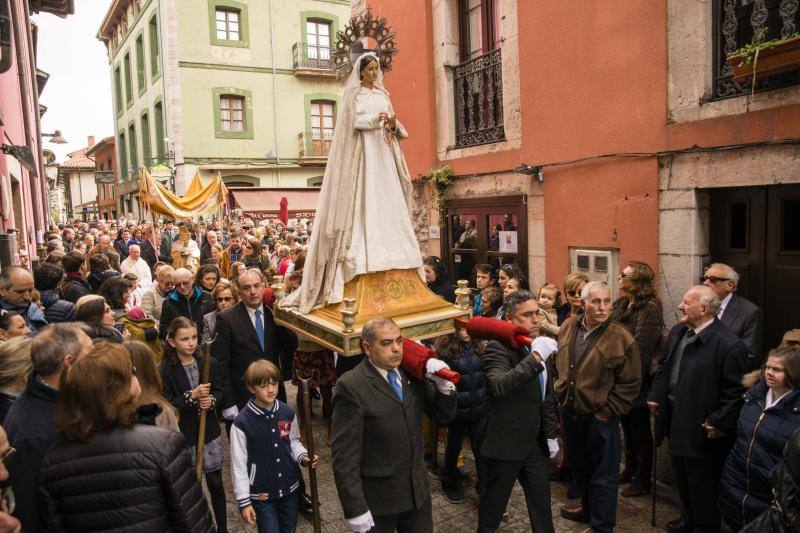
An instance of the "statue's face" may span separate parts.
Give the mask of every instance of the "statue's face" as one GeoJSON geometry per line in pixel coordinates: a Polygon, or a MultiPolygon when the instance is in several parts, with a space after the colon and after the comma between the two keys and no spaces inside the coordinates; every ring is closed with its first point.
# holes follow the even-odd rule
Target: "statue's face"
{"type": "Polygon", "coordinates": [[[189,231],[188,227],[184,226],[183,225],[180,229],[179,235],[179,239],[184,242],[188,242],[189,240],[189,231]]]}
{"type": "Polygon", "coordinates": [[[368,64],[361,72],[361,78],[362,82],[372,83],[377,80],[379,71],[379,67],[377,61],[373,60],[368,63],[368,64]]]}

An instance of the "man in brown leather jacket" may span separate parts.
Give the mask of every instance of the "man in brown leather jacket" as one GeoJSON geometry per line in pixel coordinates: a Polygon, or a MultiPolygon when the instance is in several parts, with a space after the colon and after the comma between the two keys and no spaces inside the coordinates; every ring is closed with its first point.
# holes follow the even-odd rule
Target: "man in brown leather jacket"
{"type": "Polygon", "coordinates": [[[594,281],[586,284],[581,294],[585,314],[569,318],[561,327],[556,358],[557,378],[554,388],[559,401],[568,455],[582,503],[579,507],[561,509],[561,515],[569,520],[590,523],[593,531],[600,533],[611,532],[615,526],[620,459],[620,440],[619,417],[629,411],[639,391],[641,383],[641,365],[638,347],[634,339],[623,326],[609,319],[611,307],[610,289],[604,282],[594,281]]]}

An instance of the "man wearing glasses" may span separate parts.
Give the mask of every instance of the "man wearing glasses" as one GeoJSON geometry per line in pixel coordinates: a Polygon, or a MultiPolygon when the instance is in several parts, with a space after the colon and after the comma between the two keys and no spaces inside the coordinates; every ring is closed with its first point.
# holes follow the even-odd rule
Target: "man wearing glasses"
{"type": "Polygon", "coordinates": [[[174,289],[164,299],[162,305],[159,329],[161,338],[166,340],[166,334],[170,324],[177,317],[185,317],[194,322],[198,330],[198,338],[202,338],[203,328],[203,319],[204,315],[214,310],[214,303],[211,295],[207,292],[203,291],[199,285],[195,284],[192,272],[184,268],[177,268],[173,275],[174,289]]]}
{"type": "Polygon", "coordinates": [[[748,351],[748,359],[747,364],[749,371],[760,367],[762,356],[763,325],[761,309],[748,300],[736,294],[739,280],[739,275],[731,266],[721,263],[714,263],[707,268],[702,283],[713,290],[721,302],[720,308],[716,316],[725,326],[745,343],[748,351]]]}

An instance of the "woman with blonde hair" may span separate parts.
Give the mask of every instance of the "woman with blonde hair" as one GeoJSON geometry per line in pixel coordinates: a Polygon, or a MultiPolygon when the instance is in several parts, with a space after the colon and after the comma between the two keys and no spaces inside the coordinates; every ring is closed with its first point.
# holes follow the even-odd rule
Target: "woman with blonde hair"
{"type": "Polygon", "coordinates": [[[138,399],[137,420],[142,423],[146,423],[179,432],[178,418],[175,409],[163,396],[163,384],[156,363],[156,356],[146,343],[136,340],[126,343],[141,391],[138,399]]]}
{"type": "Polygon", "coordinates": [[[214,310],[204,315],[203,320],[203,326],[202,341],[206,343],[211,343],[214,337],[217,314],[222,311],[234,305],[239,301],[237,289],[235,284],[222,278],[213,289],[211,293],[215,306],[214,310]]]}
{"type": "Polygon", "coordinates": [[[91,531],[133,530],[213,532],[214,528],[209,510],[192,465],[192,458],[181,433],[135,422],[140,388],[128,350],[122,345],[99,341],[88,354],[78,359],[61,375],[56,405],[55,422],[61,437],[46,453],[39,472],[40,509],[42,528],[46,530],[91,531]]]}
{"type": "Polygon", "coordinates": [[[25,390],[32,365],[31,352],[31,337],[16,337],[0,344],[0,424],[4,422],[7,412],[21,393],[25,390]]]}

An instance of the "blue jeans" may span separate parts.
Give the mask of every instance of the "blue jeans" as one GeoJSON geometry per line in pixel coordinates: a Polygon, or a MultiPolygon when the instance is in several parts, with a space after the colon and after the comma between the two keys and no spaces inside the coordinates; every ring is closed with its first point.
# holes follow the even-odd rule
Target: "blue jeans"
{"type": "Polygon", "coordinates": [[[289,495],[274,501],[264,501],[250,500],[255,511],[258,531],[260,533],[295,533],[297,521],[298,505],[298,500],[297,491],[289,495]]]}
{"type": "Polygon", "coordinates": [[[561,417],[564,429],[567,452],[575,481],[584,511],[588,512],[593,530],[599,533],[612,532],[615,526],[617,506],[617,495],[619,483],[621,446],[619,418],[615,416],[604,422],[598,420],[592,416],[576,416],[561,408],[561,417]]]}

